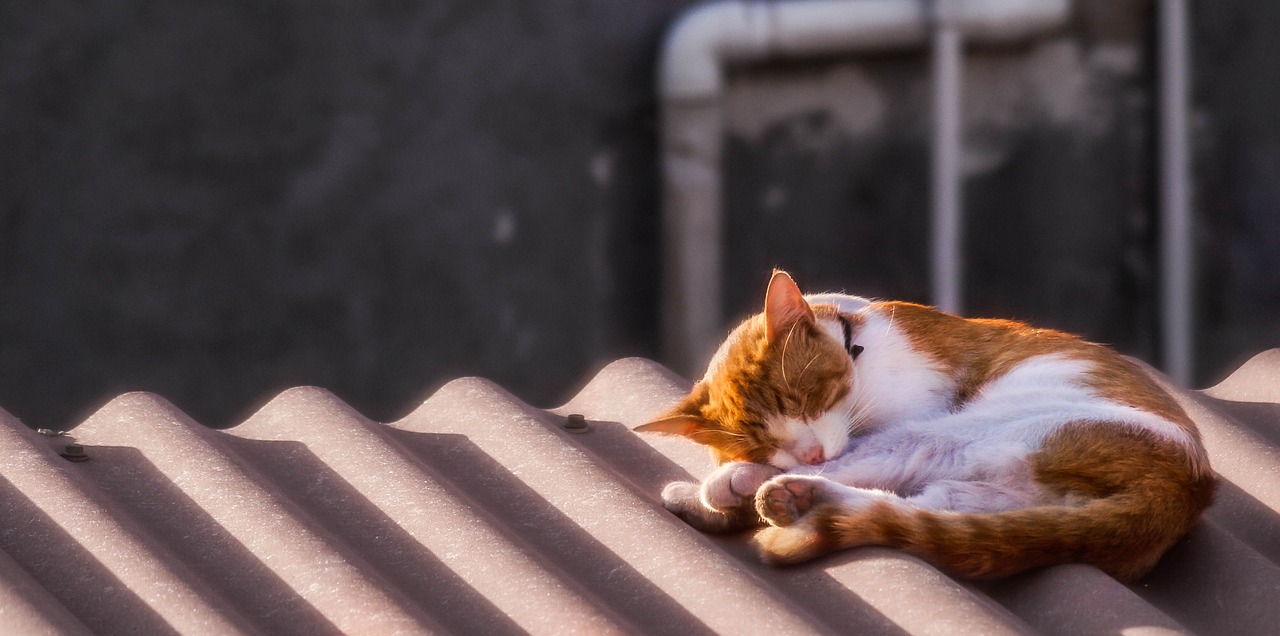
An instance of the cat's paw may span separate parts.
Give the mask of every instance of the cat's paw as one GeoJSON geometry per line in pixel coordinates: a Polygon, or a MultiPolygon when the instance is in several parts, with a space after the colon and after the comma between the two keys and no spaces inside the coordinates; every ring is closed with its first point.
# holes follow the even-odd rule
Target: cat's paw
{"type": "Polygon", "coordinates": [[[690,507],[701,507],[698,484],[687,482],[673,482],[666,485],[661,495],[664,507],[671,512],[679,516],[690,507]]]}
{"type": "Polygon", "coordinates": [[[744,462],[729,462],[714,470],[702,484],[700,494],[703,504],[708,508],[724,512],[736,511],[745,507],[749,508],[752,501],[762,484],[781,473],[779,469],[767,465],[744,462]]]}
{"type": "Polygon", "coordinates": [[[762,561],[771,565],[785,565],[799,563],[810,560],[831,551],[833,543],[829,533],[819,529],[821,525],[813,514],[792,525],[784,527],[766,526],[755,535],[754,542],[758,553],[762,561]]]}
{"type": "Polygon", "coordinates": [[[705,532],[717,533],[741,530],[758,524],[754,516],[745,514],[742,510],[727,512],[718,511],[706,507],[701,500],[699,484],[687,482],[672,482],[663,489],[662,498],[664,507],[691,526],[705,532]]]}
{"type": "Polygon", "coordinates": [[[785,527],[794,524],[810,510],[821,498],[823,490],[830,482],[824,478],[800,475],[782,475],[763,484],[756,493],[755,502],[756,510],[759,516],[773,526],[785,527]]]}

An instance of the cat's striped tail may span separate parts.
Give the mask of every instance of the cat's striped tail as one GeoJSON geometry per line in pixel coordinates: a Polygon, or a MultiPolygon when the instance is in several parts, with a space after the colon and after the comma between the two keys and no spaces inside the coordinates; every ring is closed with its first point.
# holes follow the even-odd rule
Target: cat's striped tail
{"type": "Polygon", "coordinates": [[[1171,453],[1140,453],[1135,457],[1133,444],[1122,444],[1125,456],[1056,456],[1035,466],[1038,481],[1064,495],[1062,505],[1036,506],[1000,512],[970,513],[924,509],[898,497],[872,497],[858,502],[842,496],[824,500],[817,492],[811,508],[792,522],[761,529],[755,540],[764,560],[771,563],[797,563],[837,549],[871,545],[893,547],[919,557],[958,577],[975,579],[998,578],[1036,567],[1072,562],[1092,564],[1120,581],[1132,581],[1144,575],[1174,543],[1184,536],[1210,502],[1214,488],[1212,472],[1191,469],[1184,460],[1171,453]]]}

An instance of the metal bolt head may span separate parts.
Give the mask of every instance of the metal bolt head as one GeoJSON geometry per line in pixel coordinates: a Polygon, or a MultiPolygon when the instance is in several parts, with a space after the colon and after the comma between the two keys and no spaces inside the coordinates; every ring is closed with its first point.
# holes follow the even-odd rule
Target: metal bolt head
{"type": "Polygon", "coordinates": [[[68,444],[60,454],[64,458],[70,461],[77,462],[82,462],[88,460],[89,458],[83,446],[79,444],[68,444]]]}
{"type": "Polygon", "coordinates": [[[583,433],[589,430],[589,425],[582,414],[571,414],[566,417],[563,427],[566,431],[574,433],[583,433]]]}

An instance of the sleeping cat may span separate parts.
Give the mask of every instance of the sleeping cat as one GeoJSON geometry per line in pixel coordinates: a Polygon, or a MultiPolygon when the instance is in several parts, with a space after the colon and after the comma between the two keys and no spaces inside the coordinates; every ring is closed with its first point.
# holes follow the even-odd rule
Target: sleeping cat
{"type": "Polygon", "coordinates": [[[682,435],[708,446],[719,467],[700,485],[674,482],[663,491],[665,505],[697,528],[714,532],[764,524],[754,539],[765,562],[794,564],[840,548],[874,544],[899,548],[964,578],[994,578],[1045,565],[1069,562],[1090,563],[1123,582],[1141,577],[1187,532],[1210,501],[1216,482],[1196,427],[1176,402],[1137,366],[1109,349],[1057,332],[1010,321],[958,318],[923,306],[901,302],[877,302],[836,294],[804,296],[786,272],[774,271],[762,312],[737,326],[712,359],[705,376],[669,414],[636,430],[682,435]]]}

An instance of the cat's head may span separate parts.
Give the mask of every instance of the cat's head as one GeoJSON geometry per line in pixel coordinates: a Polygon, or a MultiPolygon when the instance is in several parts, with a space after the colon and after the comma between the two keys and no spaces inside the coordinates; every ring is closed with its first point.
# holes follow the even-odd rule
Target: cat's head
{"type": "Polygon", "coordinates": [[[861,348],[849,344],[851,324],[858,317],[840,314],[834,305],[808,303],[788,274],[775,270],[767,291],[763,312],[751,317],[735,328],[714,356],[704,377],[676,407],[659,419],[641,426],[635,430],[682,435],[709,447],[717,462],[740,461],[768,464],[786,470],[800,465],[821,463],[841,453],[847,445],[853,405],[850,393],[853,362],[861,348]]]}

